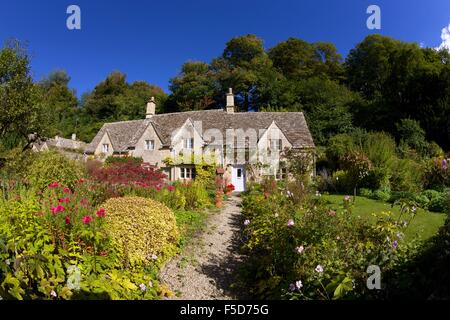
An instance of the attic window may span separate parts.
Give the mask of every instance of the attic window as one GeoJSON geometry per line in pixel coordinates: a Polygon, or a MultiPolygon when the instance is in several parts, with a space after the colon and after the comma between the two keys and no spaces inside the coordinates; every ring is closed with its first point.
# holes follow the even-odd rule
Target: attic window
{"type": "Polygon", "coordinates": [[[187,149],[193,149],[194,141],[194,139],[192,138],[187,138],[189,139],[185,139],[183,140],[184,148],[187,149]]]}
{"type": "Polygon", "coordinates": [[[109,151],[109,144],[103,144],[102,149],[103,153],[108,153],[109,151]]]}
{"type": "Polygon", "coordinates": [[[282,149],[282,139],[271,139],[269,140],[270,144],[270,150],[273,151],[281,151],[282,149]]]}
{"type": "Polygon", "coordinates": [[[153,140],[145,140],[145,150],[154,150],[155,148],[155,141],[153,140]]]}

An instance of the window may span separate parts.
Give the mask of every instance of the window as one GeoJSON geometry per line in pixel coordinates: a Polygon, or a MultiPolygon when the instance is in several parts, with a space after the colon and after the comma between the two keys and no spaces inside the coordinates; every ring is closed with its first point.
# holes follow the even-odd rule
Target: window
{"type": "Polygon", "coordinates": [[[153,140],[145,140],[145,150],[154,150],[155,148],[155,141],[153,140]]]}
{"type": "Polygon", "coordinates": [[[195,168],[191,167],[184,167],[180,168],[180,178],[183,179],[194,179],[195,177],[195,168]]]}
{"type": "Polygon", "coordinates": [[[103,153],[108,153],[109,151],[109,144],[103,144],[102,149],[103,153]]]}
{"type": "Polygon", "coordinates": [[[188,138],[190,139],[184,139],[184,148],[187,149],[193,149],[194,143],[194,139],[192,138],[188,138]]]}
{"type": "Polygon", "coordinates": [[[243,169],[239,168],[237,170],[237,177],[238,179],[242,178],[242,170],[243,169]]]}
{"type": "Polygon", "coordinates": [[[269,142],[270,146],[270,150],[273,151],[281,151],[282,149],[282,139],[270,139],[269,142]]]}
{"type": "Polygon", "coordinates": [[[275,179],[278,180],[283,180],[287,178],[287,169],[285,168],[278,168],[277,172],[276,170],[275,179]]]}

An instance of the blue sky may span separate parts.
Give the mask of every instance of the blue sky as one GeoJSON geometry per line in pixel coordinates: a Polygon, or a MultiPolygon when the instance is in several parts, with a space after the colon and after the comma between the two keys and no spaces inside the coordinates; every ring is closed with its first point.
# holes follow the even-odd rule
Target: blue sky
{"type": "Polygon", "coordinates": [[[50,1],[0,0],[0,40],[3,44],[6,39],[13,37],[27,42],[32,58],[33,77],[38,80],[54,69],[66,69],[72,79],[69,86],[76,89],[78,95],[92,89],[112,71],[119,70],[127,74],[129,81],[144,80],[168,90],[169,79],[177,74],[182,63],[188,60],[201,60],[208,61],[222,53],[226,41],[236,36],[253,33],[264,39],[266,49],[291,36],[311,41],[329,41],[335,43],[339,51],[343,56],[368,34],[376,32],[402,40],[421,43],[425,46],[436,47],[442,43],[441,30],[450,24],[450,0],[444,0],[339,0],[306,1],[298,0],[230,0],[226,1],[206,0],[126,0],[94,0],[50,1]],[[371,3],[381,7],[382,30],[369,30],[366,26],[366,9],[371,3]],[[66,8],[74,3],[81,8],[81,30],[71,31],[66,28],[66,8]]]}

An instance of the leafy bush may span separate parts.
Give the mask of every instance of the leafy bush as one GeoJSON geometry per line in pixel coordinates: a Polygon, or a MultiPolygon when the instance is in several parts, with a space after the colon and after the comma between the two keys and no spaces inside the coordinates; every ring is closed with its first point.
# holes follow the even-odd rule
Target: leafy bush
{"type": "Polygon", "coordinates": [[[434,212],[449,212],[450,210],[450,193],[446,193],[442,192],[439,196],[432,199],[430,201],[428,205],[428,210],[434,212]]]}
{"type": "Polygon", "coordinates": [[[204,208],[211,204],[211,200],[210,195],[204,186],[204,185],[196,181],[192,182],[188,182],[176,184],[175,186],[181,193],[185,199],[185,209],[191,209],[204,208]]]}
{"type": "Polygon", "coordinates": [[[153,200],[139,197],[125,197],[123,198],[112,198],[106,201],[102,207],[108,212],[107,219],[106,229],[113,242],[119,249],[125,260],[125,264],[137,265],[147,263],[153,260],[161,261],[176,250],[176,245],[179,239],[179,234],[174,213],[163,204],[153,200]]]}
{"type": "Polygon", "coordinates": [[[382,190],[375,190],[372,195],[372,198],[376,200],[384,201],[385,202],[389,200],[391,196],[389,192],[382,190]]]}
{"type": "MultiPolygon", "coordinates": [[[[258,298],[317,299],[331,299],[375,297],[376,293],[367,289],[366,283],[367,277],[366,268],[373,263],[386,271],[408,258],[412,245],[404,242],[402,236],[408,225],[396,220],[391,212],[384,212],[374,224],[350,214],[353,204],[350,197],[343,197],[343,210],[339,211],[330,208],[317,196],[306,197],[302,204],[297,204],[291,201],[284,191],[271,194],[268,198],[254,189],[243,196],[243,215],[246,235],[245,246],[248,260],[242,276],[251,288],[253,295],[258,298]]],[[[405,216],[409,214],[413,217],[415,211],[408,206],[403,206],[405,216]]]]}
{"type": "Polygon", "coordinates": [[[443,158],[435,158],[428,161],[425,169],[424,180],[424,184],[425,188],[432,189],[441,190],[446,187],[450,187],[450,163],[447,164],[447,160],[443,158]]]}
{"type": "Polygon", "coordinates": [[[111,164],[118,163],[131,163],[137,165],[139,165],[143,163],[143,159],[139,157],[128,157],[130,156],[122,157],[112,156],[108,156],[105,160],[105,165],[107,166],[111,164]]]}
{"type": "Polygon", "coordinates": [[[407,159],[398,159],[393,162],[390,180],[391,189],[394,191],[398,191],[419,192],[422,188],[422,175],[423,171],[422,166],[413,160],[407,159]]]}
{"type": "Polygon", "coordinates": [[[40,152],[29,168],[28,175],[28,179],[31,186],[39,190],[43,190],[51,183],[57,181],[67,187],[73,188],[78,180],[84,177],[86,173],[82,164],[77,161],[69,159],[63,155],[55,151],[49,151],[45,152],[40,152]]]}

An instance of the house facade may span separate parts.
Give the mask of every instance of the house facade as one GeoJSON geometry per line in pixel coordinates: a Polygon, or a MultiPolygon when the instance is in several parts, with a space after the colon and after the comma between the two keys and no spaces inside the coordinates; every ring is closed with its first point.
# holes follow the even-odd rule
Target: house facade
{"type": "Polygon", "coordinates": [[[103,159],[109,156],[125,156],[142,157],[144,161],[159,168],[165,172],[170,180],[189,179],[195,178],[195,164],[207,162],[224,169],[224,178],[233,184],[237,191],[243,191],[249,179],[264,175],[273,175],[281,178],[285,173],[280,160],[283,150],[292,148],[308,152],[314,151],[315,146],[304,116],[302,112],[235,112],[234,96],[231,89],[227,94],[227,101],[225,109],[183,112],[177,113],[155,114],[156,104],[153,98],[147,103],[146,119],[139,120],[106,123],[86,148],[85,153],[103,159]]]}

